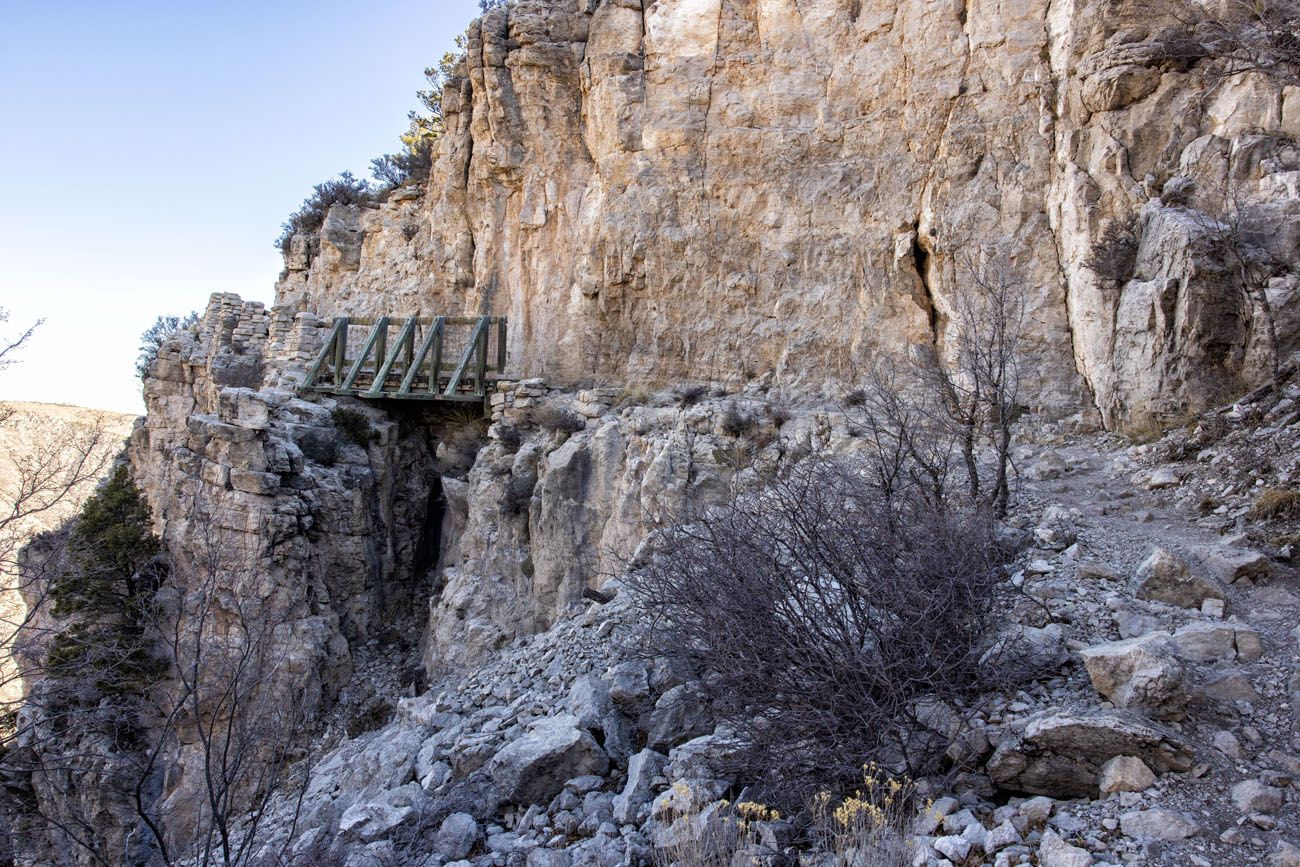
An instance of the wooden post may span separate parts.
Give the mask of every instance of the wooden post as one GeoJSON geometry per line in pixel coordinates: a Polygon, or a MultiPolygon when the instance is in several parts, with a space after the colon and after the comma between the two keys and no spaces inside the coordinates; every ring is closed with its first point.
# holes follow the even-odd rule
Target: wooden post
{"type": "Polygon", "coordinates": [[[437,317],[434,324],[436,337],[433,347],[430,376],[428,390],[430,394],[437,394],[440,389],[440,378],[446,322],[445,317],[437,317]]]}
{"type": "Polygon", "coordinates": [[[475,332],[480,334],[476,344],[477,355],[476,372],[476,393],[482,396],[486,396],[486,377],[488,342],[490,334],[489,323],[489,317],[484,316],[482,320],[480,326],[475,332]]]}
{"type": "Polygon", "coordinates": [[[349,318],[346,316],[337,318],[338,328],[336,339],[334,361],[334,384],[336,388],[341,388],[345,377],[346,355],[347,350],[349,318]]]}
{"type": "Polygon", "coordinates": [[[418,349],[414,353],[409,363],[398,392],[401,396],[411,394],[414,382],[432,349],[436,346],[440,355],[441,334],[443,327],[443,321],[440,316],[434,322],[431,328],[426,331],[418,349]]]}
{"type": "Polygon", "coordinates": [[[413,316],[408,319],[410,326],[403,348],[404,362],[403,372],[411,368],[413,361],[415,346],[415,332],[419,321],[417,316],[413,316]]]}
{"type": "Polygon", "coordinates": [[[374,379],[377,380],[382,366],[387,357],[387,333],[389,325],[389,316],[381,317],[381,321],[378,330],[375,353],[374,370],[374,379]]]}
{"type": "Polygon", "coordinates": [[[445,397],[452,397],[456,395],[467,371],[471,362],[474,361],[482,339],[486,336],[488,317],[480,317],[477,322],[459,362],[454,370],[447,387],[443,393],[445,397]]]}
{"type": "Polygon", "coordinates": [[[507,361],[507,351],[506,347],[507,333],[507,318],[503,316],[498,318],[497,351],[496,373],[500,376],[504,376],[505,369],[507,361]]]}

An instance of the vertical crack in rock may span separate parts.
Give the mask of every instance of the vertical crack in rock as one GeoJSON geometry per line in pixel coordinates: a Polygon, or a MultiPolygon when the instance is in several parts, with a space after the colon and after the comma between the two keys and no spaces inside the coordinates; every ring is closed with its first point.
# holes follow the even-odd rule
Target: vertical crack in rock
{"type": "Polygon", "coordinates": [[[921,299],[924,304],[931,336],[932,347],[938,352],[940,348],[941,340],[938,311],[936,306],[930,278],[931,252],[926,249],[919,221],[913,224],[911,253],[913,266],[918,278],[922,293],[921,299]]]}

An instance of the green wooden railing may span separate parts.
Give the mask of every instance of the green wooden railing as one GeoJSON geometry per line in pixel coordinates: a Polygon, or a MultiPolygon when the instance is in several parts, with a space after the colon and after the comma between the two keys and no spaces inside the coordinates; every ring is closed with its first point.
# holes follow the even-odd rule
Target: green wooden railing
{"type": "Polygon", "coordinates": [[[300,389],[309,391],[376,399],[401,399],[473,402],[484,400],[489,392],[489,384],[502,376],[506,363],[506,317],[403,317],[381,316],[376,319],[348,317],[336,318],[300,389]]]}

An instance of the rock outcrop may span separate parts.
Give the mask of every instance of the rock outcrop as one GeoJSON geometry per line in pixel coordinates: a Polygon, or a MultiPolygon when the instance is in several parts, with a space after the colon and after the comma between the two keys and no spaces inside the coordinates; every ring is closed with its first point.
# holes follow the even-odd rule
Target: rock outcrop
{"type": "Polygon", "coordinates": [[[914,342],[945,346],[981,275],[980,255],[1000,247],[1026,303],[1031,361],[1026,367],[1026,403],[1058,416],[1096,409],[1108,425],[1138,428],[1184,418],[1261,382],[1295,344],[1300,157],[1300,89],[1260,72],[1234,72],[1181,23],[1214,13],[1191,2],[1139,6],[1096,1],[927,5],[893,0],[662,0],[658,2],[517,0],[471,26],[465,63],[444,91],[447,132],[423,197],[408,189],[379,211],[334,208],[319,239],[297,239],[278,289],[282,305],[315,312],[490,312],[510,315],[512,369],[562,385],[587,380],[655,384],[705,379],[734,384],[771,372],[779,385],[802,392],[838,394],[880,352],[897,354],[914,342]],[[1242,282],[1239,265],[1248,260],[1281,263],[1242,282]]]}

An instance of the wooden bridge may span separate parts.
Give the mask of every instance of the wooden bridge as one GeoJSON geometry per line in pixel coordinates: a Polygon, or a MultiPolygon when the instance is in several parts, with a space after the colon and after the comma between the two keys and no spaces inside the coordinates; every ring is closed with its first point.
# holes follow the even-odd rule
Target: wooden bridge
{"type": "Polygon", "coordinates": [[[301,390],[364,398],[468,402],[484,402],[489,392],[489,384],[501,376],[506,364],[506,317],[401,317],[381,316],[376,319],[345,317],[337,318],[302,385],[301,390]]]}

